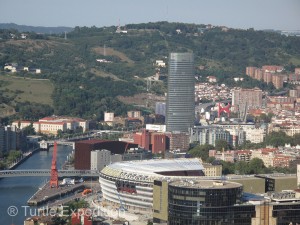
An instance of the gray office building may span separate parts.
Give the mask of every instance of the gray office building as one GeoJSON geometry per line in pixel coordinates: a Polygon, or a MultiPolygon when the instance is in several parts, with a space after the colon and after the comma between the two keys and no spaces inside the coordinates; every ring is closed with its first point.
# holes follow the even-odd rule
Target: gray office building
{"type": "Polygon", "coordinates": [[[193,53],[170,53],[169,59],[168,78],[167,110],[166,117],[166,129],[171,132],[174,131],[188,132],[189,128],[193,127],[195,115],[195,106],[194,87],[195,83],[194,70],[194,57],[193,53]]]}
{"type": "Polygon", "coordinates": [[[155,114],[160,115],[161,115],[165,116],[166,114],[166,103],[164,102],[156,102],[155,110],[155,114]]]}

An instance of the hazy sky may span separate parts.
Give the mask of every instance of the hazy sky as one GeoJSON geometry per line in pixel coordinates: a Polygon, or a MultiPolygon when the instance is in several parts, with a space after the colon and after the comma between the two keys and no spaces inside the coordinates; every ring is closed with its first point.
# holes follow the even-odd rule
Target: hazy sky
{"type": "Polygon", "coordinates": [[[95,25],[97,27],[117,25],[119,20],[121,25],[133,23],[154,22],[158,21],[181,22],[200,24],[222,25],[234,28],[253,28],[257,30],[264,29],[300,30],[300,0],[183,0],[88,0],[4,0],[0,0],[0,23],[15,23],[21,25],[44,26],[68,26],[72,27],[79,26],[91,26],[95,25]]]}

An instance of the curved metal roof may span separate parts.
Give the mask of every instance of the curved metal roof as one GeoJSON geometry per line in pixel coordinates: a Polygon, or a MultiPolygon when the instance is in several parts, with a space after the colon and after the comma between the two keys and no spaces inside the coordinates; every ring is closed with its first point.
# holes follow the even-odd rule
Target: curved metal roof
{"type": "Polygon", "coordinates": [[[110,176],[117,177],[125,179],[140,181],[145,182],[151,182],[155,179],[164,176],[157,173],[165,172],[180,171],[197,171],[204,170],[204,167],[199,159],[193,159],[180,158],[176,159],[157,159],[153,160],[131,161],[126,161],[114,163],[107,166],[100,173],[110,176]]]}

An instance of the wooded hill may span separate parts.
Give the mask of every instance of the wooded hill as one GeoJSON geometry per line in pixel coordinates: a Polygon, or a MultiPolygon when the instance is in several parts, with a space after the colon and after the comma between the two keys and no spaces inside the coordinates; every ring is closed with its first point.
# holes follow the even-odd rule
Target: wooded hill
{"type": "MultiPolygon", "coordinates": [[[[71,115],[91,119],[102,119],[104,111],[115,111],[116,115],[123,114],[133,106],[125,105],[117,100],[117,96],[129,96],[146,91],[146,83],[143,78],[154,75],[156,71],[154,66],[155,60],[163,60],[167,62],[166,58],[170,52],[178,52],[193,51],[195,55],[196,74],[203,78],[209,75],[217,76],[220,83],[226,83],[232,85],[232,77],[243,76],[247,79],[242,85],[249,87],[259,86],[263,88],[263,84],[245,77],[245,66],[259,66],[271,64],[284,65],[287,71],[292,71],[296,66],[300,66],[300,37],[287,37],[274,32],[256,31],[252,29],[246,30],[229,29],[225,32],[220,26],[208,30],[205,25],[159,22],[156,23],[134,24],[125,25],[127,33],[116,33],[117,27],[75,27],[73,31],[69,32],[66,40],[64,34],[55,35],[37,34],[32,32],[28,33],[27,39],[19,38],[20,33],[16,30],[0,30],[0,64],[3,71],[5,63],[17,63],[21,66],[26,66],[30,68],[41,68],[42,74],[32,74],[25,72],[16,73],[15,76],[50,79],[54,87],[52,95],[53,103],[53,112],[58,115],[71,115]],[[112,63],[99,63],[95,59],[105,59],[112,63]],[[198,70],[199,65],[205,66],[205,70],[198,70]],[[11,33],[15,33],[16,39],[11,39],[11,33]]],[[[165,90],[165,85],[157,84],[151,90],[161,95],[165,90]]],[[[18,98],[10,99],[12,105],[20,110],[18,98]]],[[[167,73],[167,69],[162,69],[160,73],[167,73]]],[[[2,76],[10,73],[2,71],[2,76]]],[[[5,90],[5,84],[0,89],[5,90]]],[[[25,115],[19,113],[20,118],[25,115]]],[[[29,112],[26,117],[31,117],[29,112]]]]}

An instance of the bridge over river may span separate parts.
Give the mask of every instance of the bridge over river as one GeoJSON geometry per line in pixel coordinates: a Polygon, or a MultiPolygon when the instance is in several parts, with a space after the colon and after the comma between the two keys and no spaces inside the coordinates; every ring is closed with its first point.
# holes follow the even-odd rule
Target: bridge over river
{"type": "MultiPolygon", "coordinates": [[[[39,176],[46,176],[50,177],[50,174],[51,170],[49,169],[31,169],[33,170],[28,169],[26,170],[1,170],[0,173],[0,178],[19,177],[39,176]]],[[[99,176],[99,172],[94,170],[58,170],[58,176],[61,177],[97,177],[99,176]]]]}

